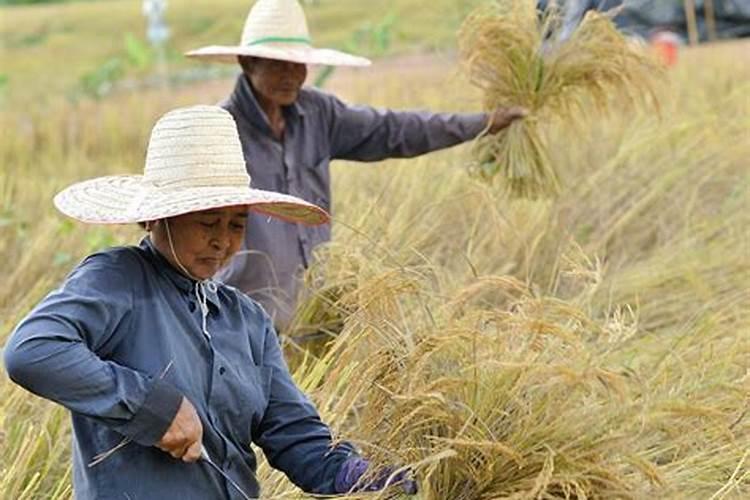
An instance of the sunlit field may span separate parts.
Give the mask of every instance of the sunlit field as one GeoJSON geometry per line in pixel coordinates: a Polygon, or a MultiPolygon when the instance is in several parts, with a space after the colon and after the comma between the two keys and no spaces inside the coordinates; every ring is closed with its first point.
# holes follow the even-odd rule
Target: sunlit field
{"type": "MultiPolygon", "coordinates": [[[[418,498],[432,500],[522,498],[744,499],[750,494],[750,44],[730,44],[683,51],[659,98],[659,108],[620,107],[575,129],[559,122],[547,140],[562,185],[557,198],[537,201],[509,200],[501,189],[470,176],[471,144],[420,158],[371,164],[334,163],[334,242],[318,251],[318,263],[307,273],[308,294],[284,339],[290,363],[338,437],[351,440],[379,462],[410,465],[421,483],[418,498]]],[[[137,2],[116,1],[0,10],[4,46],[0,159],[0,253],[5,282],[0,291],[0,340],[86,254],[107,246],[136,243],[143,233],[137,227],[90,227],[65,219],[52,208],[52,194],[72,181],[108,173],[141,171],[150,128],[159,116],[175,106],[217,102],[232,89],[231,68],[220,80],[175,82],[173,87],[143,84],[155,68],[126,66],[111,92],[98,96],[82,90],[82,76],[121,52],[125,32],[142,26],[137,2]],[[33,46],[12,47],[10,43],[46,29],[50,36],[33,46]]],[[[314,36],[342,48],[366,18],[377,24],[395,11],[388,42],[368,31],[365,51],[378,58],[371,69],[336,71],[324,85],[348,101],[382,106],[453,111],[480,109],[481,97],[461,72],[455,54],[455,31],[473,2],[398,0],[390,12],[386,2],[323,1],[307,8],[314,36]]],[[[0,499],[71,499],[70,427],[66,411],[13,385],[3,372],[0,379],[0,499]]],[[[171,1],[174,51],[237,38],[248,5],[242,2],[189,2],[171,1]]],[[[262,498],[302,498],[284,476],[261,465],[262,498]]],[[[172,58],[169,65],[175,74],[202,66],[172,58]]],[[[399,497],[394,491],[366,498],[399,497]]]]}

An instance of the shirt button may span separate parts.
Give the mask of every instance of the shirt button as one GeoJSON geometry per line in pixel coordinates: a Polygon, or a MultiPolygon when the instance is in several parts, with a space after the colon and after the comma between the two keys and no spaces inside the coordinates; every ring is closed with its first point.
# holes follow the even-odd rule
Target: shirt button
{"type": "Polygon", "coordinates": [[[223,367],[218,368],[220,369],[218,370],[220,375],[223,375],[224,374],[226,370],[225,367],[221,366],[223,367]]]}

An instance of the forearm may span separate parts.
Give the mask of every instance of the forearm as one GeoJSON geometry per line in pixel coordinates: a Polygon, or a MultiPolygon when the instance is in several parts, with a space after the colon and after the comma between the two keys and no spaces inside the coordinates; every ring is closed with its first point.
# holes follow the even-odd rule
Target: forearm
{"type": "Polygon", "coordinates": [[[83,343],[65,334],[32,334],[27,331],[18,331],[11,337],[4,353],[6,368],[11,379],[33,393],[56,402],[75,412],[98,420],[137,442],[150,445],[157,441],[166,430],[178,408],[181,396],[177,390],[158,379],[110,361],[102,360],[83,343]]]}
{"type": "Polygon", "coordinates": [[[279,454],[274,461],[269,456],[269,462],[273,467],[285,472],[291,481],[305,492],[315,494],[331,494],[340,493],[336,486],[336,478],[343,464],[349,459],[357,455],[353,447],[348,443],[340,443],[334,446],[329,439],[318,442],[303,440],[296,443],[294,449],[289,449],[287,453],[279,454]]]}
{"type": "Polygon", "coordinates": [[[332,100],[330,113],[332,156],[336,158],[363,161],[374,161],[395,157],[399,158],[410,157],[453,146],[476,138],[489,125],[489,116],[484,113],[435,113],[424,111],[396,111],[365,106],[349,106],[338,100],[332,100]]]}
{"type": "Polygon", "coordinates": [[[269,391],[269,402],[264,414],[253,431],[254,441],[261,447],[271,466],[283,471],[296,485],[308,493],[327,494],[336,494],[335,482],[337,473],[346,459],[356,454],[354,448],[348,443],[334,444],[330,428],[322,421],[316,408],[297,386],[290,374],[282,355],[277,336],[270,323],[270,319],[266,315],[264,330],[265,341],[263,357],[263,364],[270,369],[272,373],[269,391]]]}
{"type": "Polygon", "coordinates": [[[476,138],[488,125],[488,115],[482,113],[468,114],[435,113],[421,112],[392,113],[388,118],[386,128],[389,132],[386,147],[389,157],[411,157],[454,146],[476,138]]]}
{"type": "Polygon", "coordinates": [[[343,462],[355,453],[354,448],[347,443],[334,444],[329,427],[322,422],[314,406],[297,388],[291,378],[283,373],[273,381],[271,401],[260,425],[256,440],[273,467],[285,472],[292,482],[308,493],[330,494],[335,493],[335,478],[343,462]]]}

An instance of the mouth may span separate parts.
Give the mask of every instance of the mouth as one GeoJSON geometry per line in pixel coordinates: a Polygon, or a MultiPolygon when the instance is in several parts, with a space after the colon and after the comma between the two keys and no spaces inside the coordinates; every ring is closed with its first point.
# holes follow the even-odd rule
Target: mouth
{"type": "Polygon", "coordinates": [[[198,261],[203,264],[209,266],[216,267],[220,266],[223,262],[223,259],[216,257],[202,257],[204,258],[199,258],[198,261]]]}

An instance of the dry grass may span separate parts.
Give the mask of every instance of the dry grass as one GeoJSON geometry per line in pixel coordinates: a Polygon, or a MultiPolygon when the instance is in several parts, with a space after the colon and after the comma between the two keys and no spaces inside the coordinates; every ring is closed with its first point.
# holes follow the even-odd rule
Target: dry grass
{"type": "MultiPolygon", "coordinates": [[[[550,128],[548,142],[564,182],[556,200],[511,202],[494,189],[465,176],[467,147],[414,160],[386,162],[376,168],[335,164],[335,242],[319,252],[320,264],[309,273],[313,294],[298,332],[312,332],[329,323],[339,333],[334,342],[295,360],[297,380],[312,396],[338,436],[356,441],[378,461],[414,467],[420,480],[422,499],[559,498],[747,498],[750,494],[750,362],[750,254],[750,209],[747,131],[750,127],[750,71],[718,51],[696,63],[688,53],[670,79],[660,121],[646,111],[621,111],[581,126],[586,141],[571,140],[569,128],[550,128]]],[[[138,171],[142,161],[145,140],[153,120],[169,108],[196,101],[213,102],[218,95],[182,92],[124,95],[98,103],[32,108],[3,114],[0,181],[0,260],[10,263],[0,300],[2,335],[85,254],[104,245],[134,242],[139,233],[134,227],[109,230],[70,224],[55,213],[50,202],[53,191],[77,178],[117,171],[138,171]]],[[[21,390],[0,378],[0,497],[9,499],[70,498],[69,423],[64,411],[21,390]]],[[[451,66],[437,66],[434,71],[411,74],[407,87],[400,72],[378,72],[377,80],[353,77],[341,91],[357,101],[403,107],[456,108],[455,95],[468,100],[465,80],[445,78],[451,66]]],[[[301,498],[284,477],[264,466],[260,472],[266,498],[301,498]]]]}
{"type": "Polygon", "coordinates": [[[459,35],[462,57],[472,83],[483,91],[485,108],[490,110],[503,106],[523,105],[530,113],[526,119],[512,124],[507,131],[480,141],[477,147],[477,164],[474,169],[482,178],[492,181],[499,173],[501,186],[514,197],[533,198],[558,194],[561,188],[561,181],[549,148],[548,130],[561,127],[571,129],[571,134],[580,130],[579,123],[597,118],[605,110],[647,102],[653,105],[657,104],[654,88],[661,69],[646,51],[629,43],[606,15],[590,11],[568,39],[561,39],[562,13],[553,5],[543,12],[536,11],[536,2],[527,0],[499,0],[478,9],[466,19],[459,35]]]}
{"type": "MultiPolygon", "coordinates": [[[[84,75],[97,71],[113,59],[126,57],[125,36],[129,33],[146,44],[146,21],[142,13],[142,2],[131,0],[108,0],[104,2],[68,2],[20,7],[0,7],[0,77],[7,79],[7,87],[0,86],[0,106],[23,109],[40,102],[55,104],[61,97],[74,97],[84,75]]],[[[482,0],[399,0],[395,2],[363,2],[347,0],[327,0],[305,7],[311,32],[316,44],[359,52],[372,57],[383,56],[373,33],[390,18],[396,19],[387,32],[386,54],[439,49],[454,46],[455,30],[462,17],[482,0]]],[[[209,44],[230,44],[238,42],[252,0],[169,0],[166,16],[171,32],[167,48],[168,66],[174,73],[219,70],[221,66],[201,64],[181,57],[183,52],[209,44]]],[[[126,67],[124,78],[132,83],[134,79],[149,77],[155,68],[126,67]]]]}

